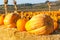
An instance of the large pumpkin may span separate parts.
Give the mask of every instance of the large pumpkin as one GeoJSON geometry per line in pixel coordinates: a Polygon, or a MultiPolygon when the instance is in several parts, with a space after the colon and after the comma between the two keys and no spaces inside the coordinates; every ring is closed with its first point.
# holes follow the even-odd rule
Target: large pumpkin
{"type": "Polygon", "coordinates": [[[28,21],[25,26],[26,30],[30,33],[37,34],[35,35],[44,34],[49,34],[53,32],[54,28],[53,21],[51,17],[45,14],[40,14],[35,16],[34,15],[31,19],[31,20],[28,21]]]}
{"type": "Polygon", "coordinates": [[[9,25],[11,27],[15,27],[13,26],[12,25],[12,24],[16,26],[17,25],[15,25],[17,20],[19,19],[19,15],[14,13],[9,13],[11,14],[7,14],[5,17],[4,22],[5,25],[9,25]]]}
{"type": "Polygon", "coordinates": [[[17,30],[20,31],[25,31],[26,29],[25,30],[25,25],[27,21],[27,19],[23,19],[25,18],[21,19],[18,19],[16,24],[17,26],[17,30]]]}
{"type": "Polygon", "coordinates": [[[1,14],[3,15],[0,15],[0,25],[3,25],[4,23],[5,14],[1,14]]]}

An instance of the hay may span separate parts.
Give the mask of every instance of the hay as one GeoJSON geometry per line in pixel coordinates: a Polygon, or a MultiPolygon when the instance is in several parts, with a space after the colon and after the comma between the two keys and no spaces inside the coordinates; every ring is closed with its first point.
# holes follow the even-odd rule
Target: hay
{"type": "Polygon", "coordinates": [[[0,40],[60,40],[60,34],[56,34],[48,35],[39,35],[39,36],[27,33],[28,32],[20,32],[18,31],[14,28],[8,28],[0,27],[0,40]]]}

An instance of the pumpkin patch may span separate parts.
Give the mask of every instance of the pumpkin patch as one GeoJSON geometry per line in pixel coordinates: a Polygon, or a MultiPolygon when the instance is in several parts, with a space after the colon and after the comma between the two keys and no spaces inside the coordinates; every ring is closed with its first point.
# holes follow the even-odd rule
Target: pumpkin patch
{"type": "Polygon", "coordinates": [[[21,13],[21,11],[19,14],[15,13],[9,13],[5,15],[5,14],[0,15],[0,25],[4,25],[7,29],[8,27],[11,28],[16,28],[17,30],[22,32],[25,31],[29,33],[36,34],[37,35],[46,34],[50,34],[57,30],[59,28],[58,25],[57,20],[58,22],[58,18],[57,14],[52,14],[55,12],[53,11],[52,13],[52,10],[50,14],[48,11],[41,12],[43,11],[40,12],[25,12],[21,13]],[[23,16],[23,18],[20,17],[23,16]],[[22,14],[24,15],[21,15],[22,14]]]}

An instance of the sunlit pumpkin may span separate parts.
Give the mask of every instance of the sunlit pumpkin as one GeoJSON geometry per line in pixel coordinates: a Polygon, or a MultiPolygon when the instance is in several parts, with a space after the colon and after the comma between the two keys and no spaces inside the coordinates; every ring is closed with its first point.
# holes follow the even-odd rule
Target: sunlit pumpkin
{"type": "Polygon", "coordinates": [[[27,19],[23,19],[25,18],[17,20],[16,26],[17,24],[17,30],[20,31],[26,31],[25,26],[25,25],[27,21],[27,19]]]}
{"type": "Polygon", "coordinates": [[[7,14],[5,17],[4,21],[4,25],[8,25],[12,26],[13,23],[16,27],[16,25],[15,25],[17,20],[19,19],[19,15],[14,13],[9,13],[11,14],[7,14]]]}
{"type": "Polygon", "coordinates": [[[1,14],[3,15],[0,15],[0,25],[3,25],[4,23],[5,14],[1,14]]]}
{"type": "Polygon", "coordinates": [[[54,31],[54,27],[52,18],[49,16],[45,14],[40,14],[35,16],[34,16],[26,23],[25,27],[28,32],[31,33],[38,35],[41,34],[49,34],[53,32],[54,31]]]}
{"type": "Polygon", "coordinates": [[[16,24],[14,23],[10,24],[4,26],[7,28],[15,28],[16,26],[16,24]]]}

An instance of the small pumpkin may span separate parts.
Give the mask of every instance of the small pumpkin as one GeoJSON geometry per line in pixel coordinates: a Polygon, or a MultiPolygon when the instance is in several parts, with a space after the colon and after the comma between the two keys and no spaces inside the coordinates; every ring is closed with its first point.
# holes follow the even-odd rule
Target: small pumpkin
{"type": "Polygon", "coordinates": [[[38,35],[41,34],[49,34],[53,32],[54,30],[53,19],[49,16],[45,14],[41,14],[34,16],[26,23],[25,27],[28,32],[31,33],[38,35]]]}
{"type": "Polygon", "coordinates": [[[16,24],[17,26],[17,30],[20,31],[26,31],[25,26],[25,25],[27,21],[28,20],[24,18],[22,19],[18,19],[16,24]]]}
{"type": "Polygon", "coordinates": [[[56,16],[51,16],[52,20],[53,18],[54,24],[54,30],[57,30],[58,29],[58,25],[57,20],[58,22],[58,17],[56,16]]]}
{"type": "Polygon", "coordinates": [[[19,19],[19,15],[14,13],[10,13],[6,15],[4,21],[4,25],[8,25],[13,26],[10,24],[15,24],[13,25],[17,26],[15,25],[17,20],[19,19]]]}
{"type": "Polygon", "coordinates": [[[3,15],[0,15],[0,25],[3,25],[4,23],[5,14],[1,14],[3,15]]]}

